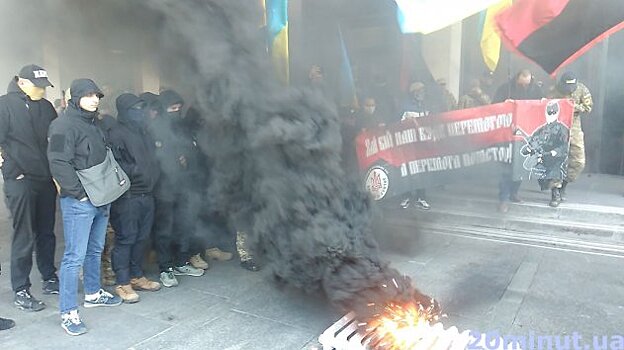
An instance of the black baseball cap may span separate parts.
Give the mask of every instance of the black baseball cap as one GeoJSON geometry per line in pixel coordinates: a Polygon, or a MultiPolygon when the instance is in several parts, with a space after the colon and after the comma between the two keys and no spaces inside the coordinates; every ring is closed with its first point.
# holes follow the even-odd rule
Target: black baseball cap
{"type": "Polygon", "coordinates": [[[26,66],[21,69],[18,75],[21,78],[30,80],[35,86],[43,88],[48,87],[54,87],[48,79],[48,75],[47,71],[43,68],[36,65],[32,64],[26,66]]]}

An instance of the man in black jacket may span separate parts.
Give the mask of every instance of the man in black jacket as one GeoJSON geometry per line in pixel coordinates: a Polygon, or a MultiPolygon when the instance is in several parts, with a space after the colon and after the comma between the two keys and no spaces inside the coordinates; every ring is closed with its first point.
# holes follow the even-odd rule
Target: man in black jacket
{"type": "Polygon", "coordinates": [[[190,244],[193,226],[197,220],[195,208],[190,207],[197,204],[198,189],[187,189],[190,183],[189,170],[194,167],[195,159],[189,151],[193,143],[182,136],[179,124],[181,118],[184,101],[178,93],[172,90],[164,90],[158,98],[162,110],[150,122],[149,128],[156,148],[156,155],[162,173],[154,190],[156,206],[155,212],[154,237],[160,271],[160,281],[164,287],[173,287],[179,285],[176,276],[183,275],[197,277],[204,275],[204,270],[190,264],[191,257],[190,244]]]}
{"type": "Polygon", "coordinates": [[[58,294],[59,284],[54,263],[54,256],[56,240],[54,233],[56,202],[56,193],[48,165],[46,153],[48,128],[57,115],[51,103],[43,98],[46,86],[52,86],[47,77],[47,72],[39,66],[31,65],[24,67],[10,83],[6,95],[0,97],[0,145],[4,162],[2,166],[5,196],[13,221],[13,235],[11,251],[11,282],[15,295],[14,304],[22,309],[32,311],[41,311],[46,305],[29,294],[31,285],[29,278],[32,266],[33,248],[37,253],[37,265],[44,281],[43,286],[43,294],[58,294]]]}
{"type": "Polygon", "coordinates": [[[65,249],[60,271],[60,296],[61,326],[69,335],[80,335],[87,331],[86,327],[79,317],[77,301],[79,270],[83,268],[85,298],[84,307],[113,306],[122,304],[122,299],[101,289],[100,278],[101,255],[104,245],[110,205],[96,207],[90,201],[76,171],[89,168],[102,163],[108,155],[103,133],[96,124],[99,101],[103,96],[102,92],[91,79],[78,79],[71,83],[71,97],[65,114],[51,124],[49,132],[48,158],[52,175],[60,189],[60,202],[63,220],[65,244],[65,249]]]}
{"type": "MultiPolygon", "coordinates": [[[[543,91],[535,82],[531,72],[527,69],[523,69],[511,80],[498,88],[493,103],[499,103],[508,100],[539,100],[545,97],[543,91]]],[[[499,183],[499,205],[498,210],[504,214],[509,210],[508,201],[516,203],[522,202],[518,195],[519,189],[521,185],[521,181],[513,181],[513,176],[511,166],[507,166],[503,171],[503,175],[499,183]]]]}
{"type": "Polygon", "coordinates": [[[111,223],[115,231],[115,241],[112,253],[112,263],[117,282],[116,292],[125,302],[132,303],[139,301],[139,296],[134,290],[158,291],[161,287],[158,282],[150,281],[144,276],[142,268],[145,245],[150,233],[154,219],[154,200],[152,192],[160,174],[160,170],[155,154],[155,146],[153,140],[147,133],[147,117],[144,111],[145,103],[133,94],[126,93],[119,96],[116,100],[118,115],[117,119],[118,123],[111,128],[109,134],[109,141],[115,157],[130,179],[131,187],[129,191],[111,205],[111,223]]]}

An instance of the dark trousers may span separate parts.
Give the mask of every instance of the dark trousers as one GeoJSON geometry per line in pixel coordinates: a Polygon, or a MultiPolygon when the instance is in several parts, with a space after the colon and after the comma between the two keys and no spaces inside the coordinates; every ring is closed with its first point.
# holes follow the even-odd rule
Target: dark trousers
{"type": "Polygon", "coordinates": [[[200,230],[199,227],[203,226],[200,222],[200,213],[205,204],[202,200],[202,196],[201,192],[196,190],[188,190],[184,191],[184,196],[179,198],[175,205],[174,230],[181,236],[186,245],[182,251],[181,258],[185,258],[184,263],[192,256],[200,253],[207,248],[205,246],[205,240],[200,236],[204,236],[204,229],[200,230]]]}
{"type": "Polygon", "coordinates": [[[522,182],[523,181],[512,181],[511,177],[503,177],[499,183],[499,202],[509,202],[512,197],[517,195],[522,182]]]}
{"type": "MultiPolygon", "coordinates": [[[[209,248],[219,248],[225,251],[232,251],[235,249],[236,233],[236,229],[231,229],[228,225],[227,219],[222,213],[206,211],[206,212],[201,213],[199,223],[200,223],[198,231],[195,236],[197,241],[195,248],[199,247],[204,249],[209,248]]],[[[191,244],[191,251],[193,251],[193,244],[191,244]]],[[[202,249],[194,249],[198,251],[202,249]]]]}
{"type": "Polygon", "coordinates": [[[56,204],[56,191],[52,181],[37,181],[24,178],[20,180],[5,180],[4,189],[7,205],[11,213],[13,222],[13,236],[11,250],[11,281],[13,290],[18,291],[29,288],[31,285],[29,277],[33,263],[33,250],[36,251],[37,265],[43,279],[47,280],[56,277],[56,269],[54,265],[54,257],[56,245],[56,238],[54,233],[56,204]]]}
{"type": "Polygon", "coordinates": [[[182,266],[188,261],[191,255],[189,252],[189,239],[192,232],[185,232],[180,226],[180,201],[163,200],[156,197],[155,199],[154,244],[157,254],[158,264],[161,271],[164,271],[175,266],[182,266]]]}
{"type": "Polygon", "coordinates": [[[421,199],[426,200],[426,190],[424,189],[418,189],[409,192],[404,196],[407,198],[416,199],[414,200],[421,199]]]}
{"type": "Polygon", "coordinates": [[[127,195],[114,202],[111,206],[110,222],[115,232],[115,243],[111,254],[112,262],[112,266],[116,276],[117,284],[122,285],[129,284],[131,278],[139,278],[143,276],[142,264],[144,257],[146,243],[151,231],[154,222],[155,208],[154,199],[151,194],[145,194],[143,195],[127,195]]]}

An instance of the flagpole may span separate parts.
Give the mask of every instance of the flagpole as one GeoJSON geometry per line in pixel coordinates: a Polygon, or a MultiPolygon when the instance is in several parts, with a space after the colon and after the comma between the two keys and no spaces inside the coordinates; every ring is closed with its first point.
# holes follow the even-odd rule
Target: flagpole
{"type": "Polygon", "coordinates": [[[509,51],[507,51],[507,59],[508,63],[507,67],[508,81],[507,87],[508,85],[508,91],[507,98],[508,100],[511,96],[512,80],[512,67],[511,52],[509,51]]]}
{"type": "MultiPolygon", "coordinates": [[[[511,95],[511,91],[512,69],[512,61],[511,59],[512,53],[510,50],[506,50],[507,54],[507,58],[508,64],[507,68],[508,80],[508,99],[511,95]]],[[[512,6],[516,1],[517,0],[512,0],[512,6]]]]}

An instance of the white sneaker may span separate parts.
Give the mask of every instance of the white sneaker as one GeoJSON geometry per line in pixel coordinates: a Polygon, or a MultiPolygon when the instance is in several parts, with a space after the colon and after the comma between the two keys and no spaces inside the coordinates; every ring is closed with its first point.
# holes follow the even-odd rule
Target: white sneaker
{"type": "Polygon", "coordinates": [[[177,276],[184,275],[188,276],[199,277],[203,275],[205,271],[203,269],[199,269],[187,263],[187,264],[182,266],[174,267],[173,272],[173,274],[177,276]]]}
{"type": "Polygon", "coordinates": [[[98,295],[96,299],[90,300],[85,295],[85,300],[83,306],[86,308],[98,307],[103,306],[107,307],[118,306],[122,304],[123,300],[118,296],[112,294],[102,289],[101,288],[97,295],[98,295]]]}
{"type": "Polygon", "coordinates": [[[402,209],[406,209],[409,208],[410,202],[410,198],[408,197],[406,198],[402,201],[401,201],[400,205],[402,209]]]}
{"type": "Polygon", "coordinates": [[[419,209],[425,210],[429,210],[431,208],[429,204],[426,200],[419,198],[418,198],[416,202],[416,207],[419,209]]]}
{"type": "Polygon", "coordinates": [[[61,315],[61,326],[69,335],[76,336],[86,333],[87,329],[85,325],[80,318],[77,310],[72,310],[68,312],[61,315]]]}
{"type": "Polygon", "coordinates": [[[178,281],[174,274],[173,269],[172,270],[171,268],[166,271],[160,273],[160,280],[163,286],[168,287],[173,287],[178,286],[178,281]]]}

